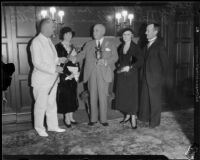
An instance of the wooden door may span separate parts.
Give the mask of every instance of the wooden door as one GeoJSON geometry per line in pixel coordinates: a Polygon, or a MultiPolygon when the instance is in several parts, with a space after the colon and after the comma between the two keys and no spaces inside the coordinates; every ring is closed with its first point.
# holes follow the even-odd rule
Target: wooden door
{"type": "Polygon", "coordinates": [[[26,6],[22,7],[19,6],[15,7],[7,6],[2,8],[5,13],[2,15],[5,17],[2,26],[5,26],[4,28],[2,27],[2,37],[3,42],[2,44],[3,52],[3,56],[6,57],[8,62],[13,62],[15,65],[15,71],[13,77],[12,84],[6,96],[8,97],[8,103],[3,108],[3,123],[11,123],[15,122],[17,123],[25,121],[31,121],[31,113],[33,98],[32,100],[29,84],[29,76],[30,72],[29,57],[30,52],[28,50],[28,45],[30,40],[34,37],[36,33],[36,29],[35,7],[26,6]],[[11,115],[9,115],[12,114],[12,118],[11,115]]]}
{"type": "MultiPolygon", "coordinates": [[[[1,57],[3,62],[6,63],[16,63],[13,61],[15,61],[12,53],[13,51],[12,39],[11,24],[11,11],[10,13],[11,8],[9,7],[3,7],[1,8],[2,18],[2,25],[1,23],[2,29],[2,45],[1,43],[2,49],[2,53],[1,57]]],[[[12,75],[12,79],[11,86],[3,93],[5,93],[5,97],[7,100],[7,102],[2,102],[2,117],[3,123],[16,123],[16,103],[15,92],[16,94],[15,82],[16,74],[14,73],[13,77],[12,75]]]]}
{"type": "Polygon", "coordinates": [[[183,19],[178,19],[176,22],[176,38],[175,42],[176,46],[176,59],[175,84],[177,87],[177,89],[183,93],[187,94],[191,94],[191,93],[193,89],[193,65],[194,60],[193,58],[194,54],[194,50],[193,31],[193,19],[184,17],[183,19]]]}

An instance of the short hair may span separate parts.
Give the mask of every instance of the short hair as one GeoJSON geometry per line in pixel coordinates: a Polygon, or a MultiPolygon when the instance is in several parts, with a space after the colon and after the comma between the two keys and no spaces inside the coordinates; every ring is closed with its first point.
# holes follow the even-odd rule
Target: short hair
{"type": "Polygon", "coordinates": [[[64,35],[69,32],[73,33],[72,34],[72,38],[73,37],[75,36],[75,32],[73,31],[72,30],[70,27],[64,27],[62,28],[61,29],[59,35],[59,39],[62,40],[64,40],[64,35]]]}
{"type": "Polygon", "coordinates": [[[49,18],[45,18],[41,20],[39,26],[39,30],[41,33],[42,28],[44,25],[49,23],[53,21],[49,18]]]}
{"type": "Polygon", "coordinates": [[[156,30],[159,34],[160,30],[160,25],[157,23],[151,23],[147,24],[149,25],[153,24],[154,28],[154,30],[156,30]]]}

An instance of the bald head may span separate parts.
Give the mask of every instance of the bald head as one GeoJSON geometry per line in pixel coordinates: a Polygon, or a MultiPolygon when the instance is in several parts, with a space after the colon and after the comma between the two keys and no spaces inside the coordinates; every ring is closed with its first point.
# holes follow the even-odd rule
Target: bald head
{"type": "Polygon", "coordinates": [[[47,19],[42,19],[40,23],[40,29],[41,33],[48,37],[51,37],[49,36],[53,35],[55,28],[53,21],[51,19],[45,18],[47,19]]]}
{"type": "Polygon", "coordinates": [[[93,31],[93,35],[96,40],[100,40],[105,34],[106,30],[105,26],[102,24],[96,24],[94,27],[93,31]]]}

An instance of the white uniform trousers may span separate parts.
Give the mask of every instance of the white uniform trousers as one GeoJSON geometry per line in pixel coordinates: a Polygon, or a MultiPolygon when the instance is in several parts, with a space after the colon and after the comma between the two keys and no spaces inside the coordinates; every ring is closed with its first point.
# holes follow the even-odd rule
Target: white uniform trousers
{"type": "Polygon", "coordinates": [[[44,122],[44,118],[46,114],[47,125],[48,129],[53,130],[58,128],[58,124],[57,109],[56,97],[57,87],[57,83],[53,88],[50,95],[48,95],[48,93],[50,89],[50,87],[35,87],[33,88],[33,92],[35,100],[34,111],[34,127],[36,130],[37,131],[45,131],[44,122]]]}

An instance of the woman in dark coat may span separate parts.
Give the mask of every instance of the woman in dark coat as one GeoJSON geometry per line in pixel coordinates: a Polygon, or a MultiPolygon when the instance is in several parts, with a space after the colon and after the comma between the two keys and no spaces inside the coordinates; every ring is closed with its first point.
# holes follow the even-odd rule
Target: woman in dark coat
{"type": "MultiPolygon", "coordinates": [[[[75,112],[78,108],[77,89],[77,83],[79,75],[79,71],[80,70],[79,65],[78,63],[72,63],[71,61],[67,61],[69,62],[60,65],[64,67],[63,72],[63,74],[60,74],[60,81],[58,85],[57,96],[57,101],[58,113],[64,114],[65,118],[64,123],[69,129],[71,126],[71,124],[77,124],[77,123],[73,118],[73,112],[75,112]],[[69,70],[69,67],[73,67],[77,69],[78,71],[78,72],[74,73],[71,73],[73,72],[69,70]]],[[[58,57],[67,57],[71,54],[76,54],[75,48],[74,47],[72,43],[71,45],[71,40],[74,35],[74,32],[68,27],[63,27],[60,32],[60,38],[61,42],[60,42],[55,46],[57,51],[58,57]]]]}
{"type": "Polygon", "coordinates": [[[119,123],[125,123],[129,121],[130,121],[132,129],[136,129],[137,128],[137,124],[136,117],[138,111],[139,101],[139,91],[138,87],[139,79],[139,74],[138,70],[142,65],[143,61],[142,58],[142,54],[139,47],[132,41],[133,32],[131,28],[127,28],[123,30],[122,34],[123,42],[120,46],[118,51],[119,53],[119,60],[117,64],[117,72],[116,93],[116,109],[120,111],[124,114],[124,119],[119,123]]]}

